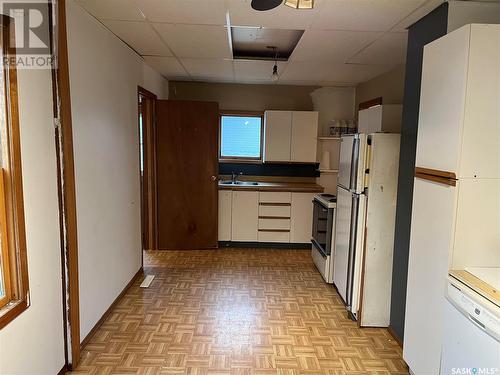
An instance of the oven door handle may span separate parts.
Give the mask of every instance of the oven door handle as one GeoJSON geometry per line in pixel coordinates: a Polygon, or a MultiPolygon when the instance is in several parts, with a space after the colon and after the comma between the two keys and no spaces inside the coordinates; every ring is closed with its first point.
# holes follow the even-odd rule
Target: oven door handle
{"type": "Polygon", "coordinates": [[[327,256],[322,248],[317,241],[313,238],[311,241],[315,248],[319,251],[323,258],[326,258],[327,256]]]}

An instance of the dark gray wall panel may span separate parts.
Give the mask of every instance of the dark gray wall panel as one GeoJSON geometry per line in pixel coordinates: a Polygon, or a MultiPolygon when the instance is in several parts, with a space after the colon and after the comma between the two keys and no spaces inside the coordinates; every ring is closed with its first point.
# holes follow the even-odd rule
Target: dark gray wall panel
{"type": "Polygon", "coordinates": [[[444,3],[419,21],[409,28],[403,114],[401,137],[401,147],[398,186],[398,196],[396,214],[396,222],[393,269],[392,293],[390,328],[402,341],[404,336],[404,327],[408,262],[412,203],[414,173],[419,110],[423,53],[423,47],[430,42],[446,34],[448,17],[448,4],[444,3]]]}

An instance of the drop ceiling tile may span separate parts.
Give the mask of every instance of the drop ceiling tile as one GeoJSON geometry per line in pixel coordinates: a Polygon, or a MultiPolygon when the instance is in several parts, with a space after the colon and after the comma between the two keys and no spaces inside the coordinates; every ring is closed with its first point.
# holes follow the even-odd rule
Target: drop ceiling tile
{"type": "Polygon", "coordinates": [[[178,23],[185,24],[226,25],[226,9],[224,0],[137,0],[140,8],[146,16],[149,21],[156,22],[178,23]]]}
{"type": "Polygon", "coordinates": [[[328,62],[313,61],[303,62],[291,61],[283,72],[280,79],[283,79],[283,81],[311,81],[318,82],[323,80],[325,75],[327,74],[332,64],[328,62]]]}
{"type": "Polygon", "coordinates": [[[186,25],[159,23],[154,23],[153,25],[163,39],[177,57],[190,58],[232,58],[227,31],[226,27],[220,26],[198,25],[186,25]]]}
{"type": "Polygon", "coordinates": [[[318,7],[319,12],[312,25],[312,29],[335,30],[379,31],[388,31],[420,6],[427,0],[329,0],[320,3],[318,7]]]}
{"type": "Polygon", "coordinates": [[[188,74],[176,58],[172,57],[163,57],[149,56],[145,56],[144,59],[146,63],[154,69],[165,77],[170,79],[175,78],[190,78],[188,74]]]}
{"type": "Polygon", "coordinates": [[[375,65],[353,64],[332,64],[329,68],[328,72],[324,75],[323,80],[324,83],[332,83],[330,82],[341,83],[357,84],[367,81],[392,69],[396,65],[375,65]]]}
{"type": "Polygon", "coordinates": [[[303,36],[291,57],[291,61],[318,61],[345,62],[357,52],[367,46],[379,37],[382,33],[376,32],[337,31],[307,30],[303,36]]]}
{"type": "Polygon", "coordinates": [[[349,59],[349,63],[368,64],[401,64],[405,62],[406,58],[407,41],[408,37],[406,32],[400,32],[396,33],[387,33],[356,55],[349,59]]]}
{"type": "Polygon", "coordinates": [[[103,23],[116,35],[140,54],[143,55],[172,56],[172,54],[166,45],[162,41],[153,29],[147,22],[127,21],[103,20],[103,23]]]}
{"type": "Polygon", "coordinates": [[[77,2],[98,19],[108,19],[121,20],[138,21],[145,20],[137,5],[135,0],[77,0],[77,2]]]}
{"type": "Polygon", "coordinates": [[[181,59],[181,63],[186,69],[194,80],[203,79],[233,81],[234,79],[233,64],[232,60],[216,59],[181,59]]]}
{"type": "MultiPolygon", "coordinates": [[[[271,78],[273,71],[274,62],[269,61],[265,61],[239,60],[234,60],[235,80],[239,82],[242,81],[266,81],[267,83],[271,83],[271,78]]],[[[285,62],[278,62],[278,75],[286,69],[287,63],[285,62]]]]}
{"type": "Polygon", "coordinates": [[[262,12],[253,10],[250,4],[250,0],[229,0],[228,6],[231,23],[234,26],[249,26],[275,28],[294,29],[305,29],[309,27],[318,13],[318,8],[316,7],[312,10],[296,10],[286,6],[282,5],[271,10],[262,12]]]}
{"type": "Polygon", "coordinates": [[[440,5],[446,1],[444,0],[427,0],[422,6],[417,9],[411,14],[401,21],[392,31],[403,31],[416,22],[432,11],[440,5]]]}

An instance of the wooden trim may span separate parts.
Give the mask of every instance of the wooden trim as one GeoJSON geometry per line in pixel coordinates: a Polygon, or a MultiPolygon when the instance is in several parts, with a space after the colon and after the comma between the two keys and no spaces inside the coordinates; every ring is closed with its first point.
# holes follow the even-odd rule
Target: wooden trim
{"type": "Polygon", "coordinates": [[[98,321],[82,341],[80,346],[80,350],[83,350],[84,348],[89,342],[93,336],[97,331],[100,327],[110,315],[120,300],[133,285],[138,278],[144,273],[142,265],[141,268],[137,271],[129,282],[116,298],[98,321]]]}
{"type": "Polygon", "coordinates": [[[63,220],[65,232],[63,250],[65,254],[67,279],[68,318],[71,347],[71,367],[75,368],[78,364],[80,359],[80,321],[78,271],[78,249],[77,226],[76,197],[72,124],[69,67],[67,41],[66,10],[66,0],[58,0],[57,5],[57,36],[58,65],[55,73],[57,84],[57,96],[59,103],[58,112],[54,115],[59,118],[60,124],[59,130],[61,147],[58,157],[61,168],[60,184],[63,212],[63,220]]]}
{"type": "Polygon", "coordinates": [[[146,89],[140,86],[138,86],[138,93],[141,95],[151,99],[157,100],[157,95],[146,89]]]}
{"type": "Polygon", "coordinates": [[[416,167],[415,169],[416,173],[432,175],[445,178],[453,179],[457,179],[455,173],[453,172],[444,171],[426,168],[416,167]]]}
{"type": "Polygon", "coordinates": [[[257,117],[263,117],[265,112],[261,111],[252,111],[226,110],[220,110],[219,112],[219,116],[236,116],[257,117]]]}
{"type": "MultiPolygon", "coordinates": [[[[21,156],[18,97],[17,74],[16,66],[9,64],[4,70],[4,85],[3,89],[5,93],[5,126],[2,130],[2,153],[4,172],[4,186],[5,208],[7,227],[7,245],[9,254],[10,286],[10,300],[12,304],[1,309],[0,324],[0,329],[14,319],[29,307],[29,283],[26,244],[23,190],[21,156]]],[[[11,47],[11,41],[15,39],[13,23],[13,19],[6,16],[1,16],[1,47],[4,56],[16,59],[16,52],[15,47],[11,47]]]]}
{"type": "Polygon", "coordinates": [[[367,109],[372,107],[382,105],[383,103],[383,99],[382,97],[378,97],[373,99],[360,103],[358,108],[361,110],[367,109]]]}
{"type": "MultiPolygon", "coordinates": [[[[0,308],[3,308],[7,303],[11,301],[12,293],[11,286],[10,263],[9,246],[1,246],[0,252],[1,260],[1,269],[4,285],[4,297],[0,299],[0,308]]],[[[6,209],[5,182],[4,179],[4,170],[0,168],[0,244],[8,244],[7,210],[6,209]]],[[[0,282],[2,282],[1,278],[0,282]]]]}
{"type": "Polygon", "coordinates": [[[283,229],[258,229],[259,232],[263,232],[280,233],[289,233],[290,231],[291,230],[283,229]]]}
{"type": "Polygon", "coordinates": [[[443,171],[425,168],[416,167],[415,170],[415,177],[421,179],[435,182],[450,186],[456,186],[456,174],[452,172],[443,171]]]}
{"type": "Polygon", "coordinates": [[[403,347],[403,342],[397,335],[391,326],[390,325],[387,329],[389,333],[398,344],[402,349],[403,347]]]}
{"type": "Polygon", "coordinates": [[[262,219],[274,219],[285,220],[289,220],[292,218],[288,217],[274,216],[260,216],[257,218],[262,219]]]}
{"type": "MultiPolygon", "coordinates": [[[[263,202],[259,202],[259,205],[262,206],[291,206],[291,203],[273,203],[263,202]]],[[[277,190],[270,190],[270,192],[274,192],[277,190]]],[[[263,190],[258,190],[261,191],[265,191],[263,190]]]]}
{"type": "MultiPolygon", "coordinates": [[[[145,249],[150,250],[154,250],[158,248],[158,226],[157,203],[158,197],[156,168],[157,170],[156,149],[156,106],[157,96],[153,93],[138,85],[138,95],[146,99],[146,103],[142,104],[149,109],[150,120],[143,123],[143,150],[144,174],[141,183],[141,221],[147,218],[148,222],[145,228],[147,232],[147,237],[142,239],[145,249]],[[147,205],[146,215],[143,213],[144,205],[147,205]]],[[[141,229],[145,223],[141,223],[141,229]]],[[[138,112],[138,117],[142,114],[138,112]]]]}

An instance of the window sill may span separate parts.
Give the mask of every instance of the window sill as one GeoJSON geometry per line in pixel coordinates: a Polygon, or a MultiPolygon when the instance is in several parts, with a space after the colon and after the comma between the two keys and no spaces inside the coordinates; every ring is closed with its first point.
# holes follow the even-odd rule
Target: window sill
{"type": "Polygon", "coordinates": [[[252,164],[263,164],[263,161],[260,159],[236,159],[238,158],[233,159],[227,158],[223,158],[225,159],[219,159],[219,163],[233,163],[252,164]]]}
{"type": "Polygon", "coordinates": [[[23,312],[29,308],[29,304],[26,298],[24,299],[15,301],[8,305],[0,309],[0,330],[3,328],[17,317],[23,312]]]}

